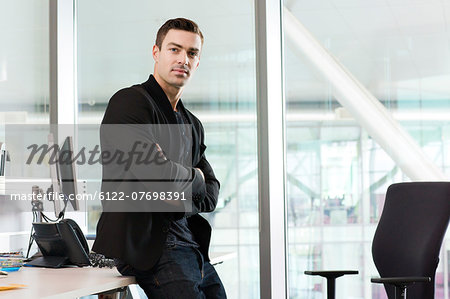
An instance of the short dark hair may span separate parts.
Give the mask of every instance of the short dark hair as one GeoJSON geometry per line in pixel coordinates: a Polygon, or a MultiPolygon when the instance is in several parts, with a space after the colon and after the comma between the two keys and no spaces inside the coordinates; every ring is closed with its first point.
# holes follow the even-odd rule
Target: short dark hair
{"type": "Polygon", "coordinates": [[[203,35],[198,26],[194,21],[188,19],[182,18],[176,18],[174,19],[170,19],[165,22],[159,29],[156,36],[156,40],[155,43],[158,48],[161,49],[162,43],[165,37],[170,29],[182,30],[194,33],[199,35],[200,36],[202,45],[203,45],[203,39],[204,41],[203,35]]]}

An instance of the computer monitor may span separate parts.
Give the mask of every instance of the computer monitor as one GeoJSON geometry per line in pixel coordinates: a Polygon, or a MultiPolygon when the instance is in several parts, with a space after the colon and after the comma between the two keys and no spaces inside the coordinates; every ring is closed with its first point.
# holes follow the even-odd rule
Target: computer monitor
{"type": "Polygon", "coordinates": [[[61,212],[60,194],[64,194],[64,200],[63,198],[64,207],[66,207],[69,201],[74,210],[79,210],[79,204],[75,197],[78,194],[77,189],[77,183],[74,157],[73,144],[73,140],[71,136],[66,137],[61,147],[55,146],[53,134],[49,134],[48,137],[50,174],[54,196],[54,208],[56,217],[59,217],[61,212]]]}
{"type": "Polygon", "coordinates": [[[51,199],[53,199],[55,215],[57,217],[59,217],[61,211],[61,207],[59,199],[59,194],[61,193],[61,189],[59,177],[59,170],[58,163],[54,160],[57,160],[58,155],[59,151],[57,147],[54,143],[54,139],[53,134],[50,133],[48,136],[48,149],[50,173],[52,191],[53,193],[51,199]]]}
{"type": "Polygon", "coordinates": [[[75,164],[74,158],[73,141],[72,137],[68,136],[65,140],[60,149],[59,157],[58,162],[60,177],[61,188],[61,192],[65,195],[65,200],[71,199],[69,201],[75,211],[79,210],[79,204],[75,197],[78,194],[77,189],[77,184],[75,164]]]}

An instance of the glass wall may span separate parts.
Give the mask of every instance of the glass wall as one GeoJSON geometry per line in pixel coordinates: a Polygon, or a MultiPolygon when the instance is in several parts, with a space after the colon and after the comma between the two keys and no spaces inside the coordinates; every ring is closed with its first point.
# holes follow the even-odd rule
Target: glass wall
{"type": "MultiPolygon", "coordinates": [[[[218,207],[214,213],[204,214],[214,227],[211,251],[235,253],[235,257],[216,267],[231,298],[259,298],[259,252],[256,132],[255,52],[254,3],[250,1],[205,1],[156,3],[142,0],[127,1],[76,0],[77,87],[78,124],[99,124],[109,99],[117,90],[146,80],[153,69],[151,50],[157,29],[166,19],[180,16],[195,19],[206,37],[199,70],[183,94],[183,102],[203,122],[206,133],[207,156],[221,182],[221,190],[218,207]]],[[[341,278],[337,284],[337,298],[385,298],[383,288],[370,283],[370,277],[377,275],[370,252],[372,237],[382,210],[386,189],[390,183],[409,180],[394,160],[337,99],[331,83],[325,80],[285,33],[284,56],[286,111],[286,200],[288,215],[288,269],[290,298],[325,298],[325,279],[303,275],[305,270],[346,268],[360,270],[360,275],[341,278]]],[[[448,176],[450,172],[450,67],[449,34],[450,5],[449,1],[372,0],[325,0],[315,1],[287,0],[282,3],[313,35],[338,60],[376,97],[420,146],[428,158],[448,176]]],[[[49,123],[49,1],[0,0],[0,29],[2,41],[0,45],[0,142],[4,141],[4,123],[49,123]]],[[[448,298],[448,259],[450,240],[446,238],[437,275],[436,298],[448,298]]],[[[0,233],[29,230],[30,217],[26,214],[23,221],[14,221],[17,215],[1,215],[0,233]]],[[[78,177],[87,180],[88,193],[100,189],[101,169],[84,169],[80,166],[78,177]]],[[[94,233],[101,206],[90,205],[88,216],[88,231],[94,233]]]]}
{"type": "MultiPolygon", "coordinates": [[[[288,256],[289,288],[290,298],[326,298],[326,280],[319,277],[305,276],[304,270],[339,269],[357,269],[361,275],[340,278],[337,282],[337,298],[386,298],[382,286],[370,283],[370,277],[378,275],[372,261],[371,246],[374,231],[383,207],[386,189],[393,182],[410,181],[395,162],[336,98],[332,86],[287,37],[284,47],[285,71],[287,156],[288,256]]],[[[295,1],[284,1],[285,6],[337,60],[341,62],[387,109],[420,146],[428,158],[448,175],[450,171],[448,157],[450,150],[448,138],[450,109],[450,87],[442,82],[450,80],[450,61],[448,21],[450,7],[448,2],[434,1],[319,1],[295,1]]],[[[443,257],[437,272],[436,298],[444,298],[444,273],[448,268],[443,257]]],[[[441,251],[446,255],[448,245],[441,251]]]]}
{"type": "Polygon", "coordinates": [[[2,41],[0,48],[0,123],[33,123],[40,122],[48,124],[49,96],[49,1],[31,1],[27,0],[13,1],[1,0],[0,4],[2,8],[0,15],[0,34],[2,41]]]}
{"type": "MultiPolygon", "coordinates": [[[[16,1],[0,0],[0,128],[0,144],[5,143],[6,136],[5,131],[5,124],[24,124],[49,123],[49,1],[20,0],[16,1]]],[[[0,202],[0,252],[11,250],[26,250],[32,220],[30,204],[30,213],[8,213],[4,210],[5,204],[0,202]],[[28,230],[28,235],[22,232],[28,230]]],[[[9,153],[10,161],[18,162],[17,151],[6,143],[6,148],[9,153]]],[[[5,177],[1,176],[0,181],[0,199],[4,199],[5,189],[5,177]]],[[[11,162],[6,162],[6,174],[11,175],[11,162]]],[[[48,172],[41,177],[49,176],[48,172]]]]}
{"type": "MultiPolygon", "coordinates": [[[[206,133],[207,157],[221,183],[218,207],[214,213],[204,214],[213,227],[211,252],[235,252],[235,257],[216,267],[224,283],[229,298],[259,298],[259,251],[256,137],[256,111],[254,10],[252,1],[223,1],[214,3],[203,1],[185,2],[181,1],[161,2],[156,6],[154,2],[141,0],[127,1],[96,1],[78,0],[77,5],[77,38],[78,123],[99,124],[111,96],[121,88],[144,82],[153,71],[152,48],[158,28],[169,18],[184,17],[195,20],[199,25],[205,37],[199,68],[181,97],[185,106],[202,121],[206,133]]],[[[88,193],[100,189],[101,169],[85,174],[81,168],[79,176],[88,176],[88,193]]],[[[90,206],[88,218],[89,232],[94,233],[101,206],[90,206]]]]}

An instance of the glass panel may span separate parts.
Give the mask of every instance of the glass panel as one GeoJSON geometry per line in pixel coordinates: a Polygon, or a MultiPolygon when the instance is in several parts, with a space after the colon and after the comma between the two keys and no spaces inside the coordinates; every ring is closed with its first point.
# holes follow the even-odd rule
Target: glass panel
{"type": "MultiPolygon", "coordinates": [[[[100,123],[109,99],[119,89],[146,81],[153,68],[152,48],[157,30],[166,19],[181,16],[196,20],[205,36],[205,41],[199,68],[184,92],[182,98],[185,105],[202,121],[206,133],[207,157],[221,183],[219,202],[215,212],[204,215],[213,226],[211,251],[236,252],[236,257],[221,264],[217,268],[230,298],[259,298],[259,251],[256,137],[256,118],[254,10],[252,1],[223,1],[213,4],[196,0],[192,2],[176,1],[158,3],[158,9],[152,1],[135,0],[130,2],[104,0],[95,2],[82,0],[77,2],[78,67],[78,85],[79,123],[100,123]]],[[[89,212],[89,232],[94,233],[100,210],[100,206],[91,206],[89,212]]],[[[97,172],[98,179],[88,181],[88,192],[99,190],[101,172],[97,172]]]]}
{"type": "MultiPolygon", "coordinates": [[[[331,85],[310,62],[304,53],[294,45],[285,26],[284,65],[285,73],[287,157],[288,255],[289,290],[291,298],[326,298],[326,281],[322,278],[304,276],[304,270],[357,269],[361,275],[337,280],[337,298],[386,298],[383,288],[370,283],[370,277],[378,275],[371,256],[371,241],[383,207],[386,190],[391,183],[411,180],[401,170],[398,163],[381,147],[339,102],[331,85]]],[[[450,79],[450,53],[448,49],[449,30],[445,17],[450,11],[450,3],[437,1],[420,2],[400,1],[306,1],[284,1],[284,5],[338,61],[342,63],[387,109],[420,146],[428,159],[438,166],[448,177],[449,171],[449,145],[450,87],[444,81],[450,79]]],[[[436,274],[436,298],[444,298],[444,278],[449,267],[441,265],[436,274]]]]}
{"type": "Polygon", "coordinates": [[[2,41],[0,48],[0,124],[9,123],[48,123],[49,119],[49,13],[49,1],[42,1],[19,0],[21,1],[1,1],[2,9],[0,13],[0,29],[2,41]]]}
{"type": "MultiPolygon", "coordinates": [[[[1,0],[0,5],[0,134],[0,144],[4,144],[6,139],[5,124],[49,124],[49,1],[20,0],[14,1],[1,0]]],[[[28,212],[5,212],[3,202],[0,206],[0,252],[20,250],[26,251],[30,235],[22,232],[30,230],[32,221],[31,204],[28,212]]],[[[11,176],[11,162],[21,163],[14,148],[6,143],[6,148],[9,153],[10,162],[6,162],[5,172],[7,176],[11,176]]],[[[0,177],[0,199],[5,199],[5,177],[0,177]]],[[[49,172],[46,168],[39,178],[49,178],[49,172]]],[[[21,173],[21,177],[28,177],[26,173],[21,173]]],[[[18,173],[21,169],[13,169],[18,173]]],[[[31,187],[25,191],[31,191],[31,187]]]]}

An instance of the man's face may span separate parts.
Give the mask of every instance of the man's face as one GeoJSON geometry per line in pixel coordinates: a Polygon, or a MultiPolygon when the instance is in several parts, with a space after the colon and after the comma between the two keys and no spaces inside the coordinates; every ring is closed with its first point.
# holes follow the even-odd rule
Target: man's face
{"type": "Polygon", "coordinates": [[[167,33],[163,41],[160,50],[155,44],[153,48],[153,57],[155,61],[155,77],[163,80],[165,84],[179,88],[183,87],[196,70],[199,64],[201,47],[201,39],[199,35],[188,31],[171,29],[167,33]]]}

